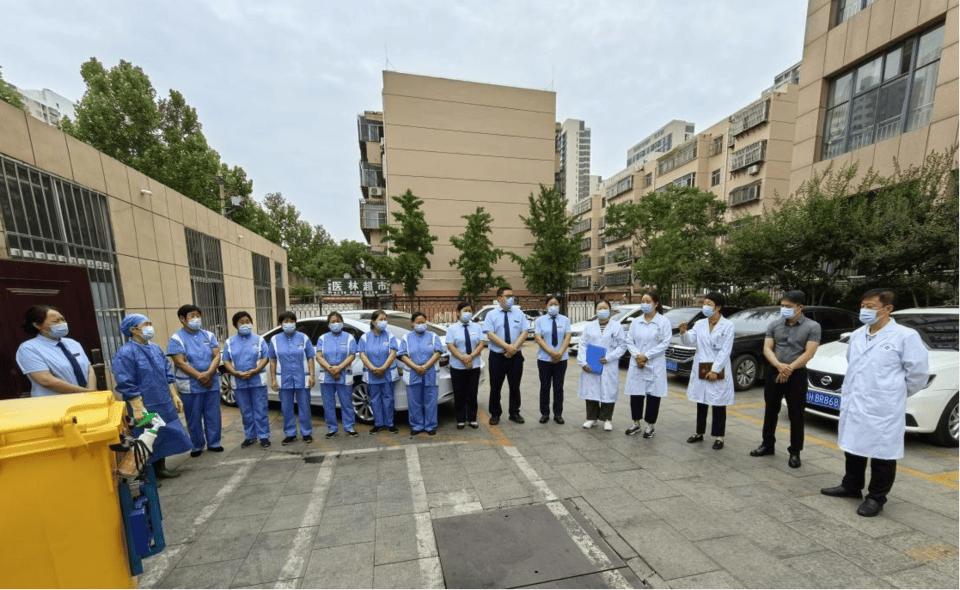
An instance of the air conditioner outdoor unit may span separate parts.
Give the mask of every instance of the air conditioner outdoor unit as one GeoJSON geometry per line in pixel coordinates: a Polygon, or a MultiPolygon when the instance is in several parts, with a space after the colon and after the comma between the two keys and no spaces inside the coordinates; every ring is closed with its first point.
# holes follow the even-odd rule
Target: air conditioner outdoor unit
{"type": "Polygon", "coordinates": [[[379,187],[370,187],[369,190],[369,196],[372,197],[382,197],[383,195],[383,188],[379,187]]]}
{"type": "Polygon", "coordinates": [[[747,168],[747,172],[751,175],[755,175],[759,173],[760,168],[758,164],[753,164],[747,168]]]}

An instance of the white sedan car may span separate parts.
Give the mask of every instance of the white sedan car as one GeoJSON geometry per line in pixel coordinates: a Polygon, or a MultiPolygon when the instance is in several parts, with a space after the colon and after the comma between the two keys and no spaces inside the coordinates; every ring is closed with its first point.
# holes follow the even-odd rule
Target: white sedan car
{"type": "MultiPolygon", "coordinates": [[[[958,319],[960,311],[956,306],[895,311],[892,316],[900,324],[917,330],[929,351],[929,381],[924,389],[907,398],[906,413],[906,431],[927,434],[935,443],[945,446],[957,446],[960,423],[958,419],[958,371],[960,367],[958,352],[958,319]]],[[[822,345],[808,365],[808,387],[806,411],[835,420],[839,417],[841,387],[847,367],[846,354],[849,336],[845,336],[838,341],[822,345]]]]}
{"type": "MultiPolygon", "coordinates": [[[[621,322],[625,332],[629,330],[629,325],[634,319],[642,314],[639,304],[627,304],[614,307],[611,311],[611,320],[621,322]]],[[[571,325],[571,341],[569,347],[569,351],[572,355],[577,353],[580,339],[584,330],[589,323],[597,319],[596,314],[586,321],[578,322],[571,325]]],[[[670,309],[666,307],[663,309],[670,309]]]]}

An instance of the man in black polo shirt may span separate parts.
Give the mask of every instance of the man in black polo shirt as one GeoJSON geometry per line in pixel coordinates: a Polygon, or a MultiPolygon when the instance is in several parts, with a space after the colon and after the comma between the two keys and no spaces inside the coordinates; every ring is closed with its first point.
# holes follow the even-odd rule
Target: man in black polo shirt
{"type": "Polygon", "coordinates": [[[806,365],[816,352],[821,339],[821,327],[817,322],[802,315],[806,295],[800,290],[787,291],[781,301],[781,317],[770,324],[767,330],[764,345],[764,355],[770,364],[766,372],[764,397],[765,409],[761,445],[749,454],[756,457],[774,454],[776,428],[782,400],[786,396],[788,412],[791,428],[788,466],[798,469],[801,465],[800,455],[804,440],[804,409],[806,401],[807,383],[806,365]]]}

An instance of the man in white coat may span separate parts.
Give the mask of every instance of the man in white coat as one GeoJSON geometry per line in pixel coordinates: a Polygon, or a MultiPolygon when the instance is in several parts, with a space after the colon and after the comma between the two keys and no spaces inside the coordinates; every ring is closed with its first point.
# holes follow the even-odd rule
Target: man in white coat
{"type": "Polygon", "coordinates": [[[863,294],[859,319],[866,324],[851,335],[847,351],[848,368],[842,385],[838,437],[838,444],[846,455],[846,471],[840,486],[820,490],[823,495],[861,498],[868,458],[871,458],[871,477],[866,498],[856,512],[865,517],[876,516],[882,509],[895,478],[897,461],[904,453],[906,398],[925,387],[928,379],[928,352],[916,330],[899,325],[890,315],[894,308],[894,293],[886,289],[873,289],[863,294]]]}

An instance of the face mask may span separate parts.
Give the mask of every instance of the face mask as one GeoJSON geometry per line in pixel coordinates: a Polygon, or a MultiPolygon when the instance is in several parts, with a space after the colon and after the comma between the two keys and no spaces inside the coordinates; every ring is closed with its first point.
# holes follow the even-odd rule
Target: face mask
{"type": "Polygon", "coordinates": [[[381,320],[376,323],[377,328],[381,331],[385,331],[387,329],[388,323],[386,320],[381,320]]]}
{"type": "Polygon", "coordinates": [[[252,325],[250,324],[245,324],[239,326],[238,330],[241,335],[246,336],[250,335],[252,332],[252,325]]]}
{"type": "Polygon", "coordinates": [[[461,315],[461,321],[464,323],[468,323],[472,320],[472,316],[473,317],[471,312],[462,312],[461,315]]]}
{"type": "Polygon", "coordinates": [[[342,323],[333,323],[329,325],[330,329],[334,334],[338,334],[342,331],[343,325],[342,323]]]}
{"type": "Polygon", "coordinates": [[[505,309],[511,309],[514,304],[514,299],[513,297],[509,297],[505,299],[505,309]]]}
{"type": "Polygon", "coordinates": [[[792,319],[795,315],[795,309],[788,307],[781,307],[781,316],[786,319],[792,319]]]}
{"type": "Polygon", "coordinates": [[[52,325],[50,329],[50,333],[52,338],[59,339],[67,336],[68,332],[69,332],[67,323],[58,324],[52,325]]]}
{"type": "Polygon", "coordinates": [[[292,322],[288,323],[286,323],[282,324],[282,329],[284,333],[289,334],[293,333],[296,329],[296,324],[292,322]]]}
{"type": "Polygon", "coordinates": [[[650,313],[653,309],[653,304],[649,303],[641,303],[640,306],[641,311],[645,314],[646,314],[650,313]]]}
{"type": "Polygon", "coordinates": [[[715,312],[715,308],[713,307],[708,306],[704,305],[702,308],[702,313],[703,311],[704,316],[708,318],[713,316],[715,312]]]}
{"type": "Polygon", "coordinates": [[[875,324],[878,320],[877,316],[878,310],[865,308],[861,308],[859,316],[860,321],[866,325],[871,326],[875,324]]]}
{"type": "Polygon", "coordinates": [[[426,330],[426,325],[424,324],[417,324],[413,326],[416,332],[421,334],[425,332],[426,330]]]}
{"type": "Polygon", "coordinates": [[[552,306],[548,307],[548,312],[550,316],[557,316],[559,312],[559,307],[557,306],[552,306]]]}
{"type": "Polygon", "coordinates": [[[201,318],[195,318],[188,320],[188,327],[193,330],[199,330],[202,326],[202,322],[201,318]]]}
{"type": "Polygon", "coordinates": [[[143,339],[148,341],[153,339],[155,335],[155,328],[152,326],[146,326],[141,329],[141,334],[140,334],[143,339]]]}
{"type": "Polygon", "coordinates": [[[603,320],[607,320],[610,316],[610,310],[605,309],[597,311],[598,319],[603,320]]]}

